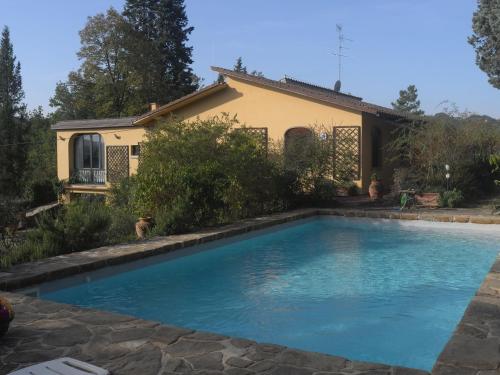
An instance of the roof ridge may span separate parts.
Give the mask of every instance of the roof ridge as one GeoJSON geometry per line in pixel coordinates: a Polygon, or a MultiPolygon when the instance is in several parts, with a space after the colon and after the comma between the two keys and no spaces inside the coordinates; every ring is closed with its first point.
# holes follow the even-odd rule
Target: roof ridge
{"type": "Polygon", "coordinates": [[[323,100],[331,104],[343,106],[355,110],[375,114],[384,114],[401,117],[405,117],[404,115],[392,109],[367,102],[353,99],[346,95],[337,95],[313,89],[306,86],[301,86],[296,84],[286,83],[264,77],[254,76],[250,74],[243,73],[228,69],[212,66],[211,69],[219,73],[256,83],[258,83],[280,89],[300,95],[319,100],[323,100]]]}
{"type": "Polygon", "coordinates": [[[361,97],[357,96],[338,91],[335,91],[334,89],[324,86],[300,80],[290,76],[285,75],[280,81],[281,82],[288,84],[295,84],[303,86],[308,87],[319,89],[323,91],[327,91],[333,95],[345,96],[354,99],[362,101],[364,99],[361,97]],[[292,82],[287,82],[287,80],[291,81],[292,82]]]}

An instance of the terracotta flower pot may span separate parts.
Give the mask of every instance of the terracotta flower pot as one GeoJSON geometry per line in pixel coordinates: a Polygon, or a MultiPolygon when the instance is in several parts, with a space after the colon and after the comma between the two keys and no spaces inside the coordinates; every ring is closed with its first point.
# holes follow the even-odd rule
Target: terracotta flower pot
{"type": "Polygon", "coordinates": [[[10,323],[14,318],[15,314],[13,309],[10,303],[4,298],[0,297],[0,337],[1,337],[7,333],[10,323]]]}
{"type": "Polygon", "coordinates": [[[149,231],[152,229],[153,222],[151,217],[140,217],[136,223],[135,226],[137,237],[139,239],[144,239],[149,231]]]}
{"type": "Polygon", "coordinates": [[[382,199],[383,195],[383,185],[381,181],[377,179],[376,181],[375,179],[371,181],[369,188],[369,195],[370,199],[374,201],[382,199]]]}
{"type": "Polygon", "coordinates": [[[439,193],[422,193],[416,195],[415,198],[418,205],[429,208],[435,208],[439,207],[439,193]]]}

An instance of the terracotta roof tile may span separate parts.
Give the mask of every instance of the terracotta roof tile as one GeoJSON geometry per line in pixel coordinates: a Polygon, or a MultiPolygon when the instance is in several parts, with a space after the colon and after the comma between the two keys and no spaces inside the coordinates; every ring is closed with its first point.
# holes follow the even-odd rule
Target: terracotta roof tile
{"type": "Polygon", "coordinates": [[[398,117],[405,117],[404,115],[392,109],[385,107],[362,101],[360,98],[345,94],[335,92],[335,91],[309,84],[298,84],[273,80],[267,78],[239,72],[218,67],[212,67],[212,70],[229,77],[277,89],[282,91],[299,95],[312,99],[318,100],[347,108],[377,115],[381,114],[398,117]]]}

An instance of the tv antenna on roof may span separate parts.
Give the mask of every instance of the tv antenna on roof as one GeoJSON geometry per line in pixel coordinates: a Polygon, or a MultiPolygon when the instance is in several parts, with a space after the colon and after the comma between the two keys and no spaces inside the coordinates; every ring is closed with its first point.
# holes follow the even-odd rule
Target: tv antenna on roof
{"type": "Polygon", "coordinates": [[[334,91],[339,92],[341,88],[341,84],[342,64],[342,59],[343,57],[347,57],[349,56],[343,54],[343,51],[348,48],[345,47],[344,44],[345,41],[353,41],[350,39],[345,37],[344,33],[343,32],[343,26],[337,23],[336,28],[337,32],[339,41],[338,42],[338,53],[332,53],[338,57],[338,79],[336,83],[335,84],[334,91]]]}

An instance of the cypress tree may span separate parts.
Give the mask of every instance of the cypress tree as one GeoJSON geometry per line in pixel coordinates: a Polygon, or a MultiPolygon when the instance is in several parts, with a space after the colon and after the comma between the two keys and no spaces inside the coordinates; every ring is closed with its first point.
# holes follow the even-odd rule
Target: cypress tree
{"type": "Polygon", "coordinates": [[[16,195],[21,186],[21,179],[24,169],[26,155],[24,142],[27,129],[25,116],[24,93],[22,88],[21,67],[20,63],[16,61],[10,36],[9,28],[4,27],[0,41],[0,195],[9,196],[16,195]]]}
{"type": "Polygon", "coordinates": [[[243,73],[247,73],[247,67],[243,65],[242,58],[243,57],[238,57],[238,58],[233,68],[234,71],[237,72],[243,73]]]}
{"type": "Polygon", "coordinates": [[[149,102],[166,103],[196,90],[198,86],[198,79],[193,73],[190,66],[192,62],[192,47],[187,46],[188,36],[195,29],[189,26],[184,4],[184,0],[127,0],[125,6],[123,14],[134,28],[143,38],[136,46],[137,50],[134,54],[137,66],[134,70],[139,73],[139,79],[143,92],[142,96],[149,102]]]}

